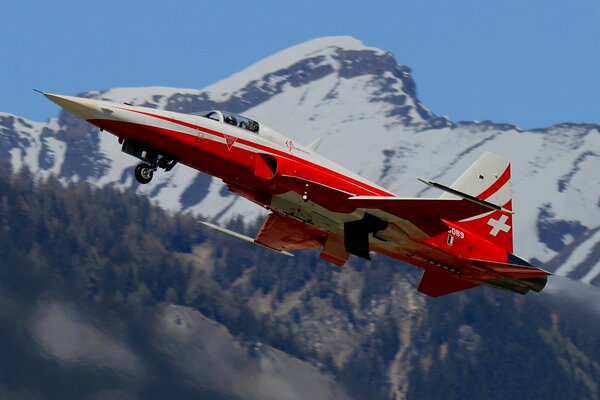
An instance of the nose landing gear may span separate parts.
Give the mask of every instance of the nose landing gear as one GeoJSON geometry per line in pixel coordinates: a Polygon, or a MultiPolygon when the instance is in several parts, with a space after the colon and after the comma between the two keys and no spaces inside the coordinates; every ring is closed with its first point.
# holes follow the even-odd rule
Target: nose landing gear
{"type": "Polygon", "coordinates": [[[150,182],[152,180],[154,171],[155,168],[150,165],[145,163],[140,163],[142,164],[137,165],[134,172],[134,175],[137,181],[141,184],[146,184],[150,182]]]}
{"type": "Polygon", "coordinates": [[[147,184],[152,180],[154,172],[159,168],[164,169],[166,173],[171,170],[177,163],[177,159],[164,153],[159,152],[158,150],[144,143],[139,142],[135,140],[123,140],[122,151],[144,161],[144,162],[136,166],[134,173],[136,180],[141,184],[147,184]]]}

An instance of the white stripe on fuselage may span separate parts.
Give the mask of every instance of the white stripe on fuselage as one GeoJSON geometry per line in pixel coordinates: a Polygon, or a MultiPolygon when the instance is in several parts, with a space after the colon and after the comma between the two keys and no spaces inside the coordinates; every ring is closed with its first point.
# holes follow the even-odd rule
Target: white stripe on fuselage
{"type": "MultiPolygon", "coordinates": [[[[112,103],[99,101],[100,105],[100,110],[104,107],[109,107],[114,111],[110,113],[98,112],[98,118],[154,127],[197,137],[199,129],[202,133],[204,138],[227,146],[226,138],[205,130],[215,131],[223,135],[229,135],[237,138],[232,147],[255,153],[267,152],[274,155],[281,153],[309,162],[361,183],[373,189],[385,192],[389,195],[394,196],[394,194],[355,173],[340,166],[322,156],[294,143],[297,149],[286,147],[284,143],[279,144],[243,129],[227,125],[223,123],[199,116],[140,107],[130,108],[112,103]],[[242,142],[238,139],[267,148],[264,150],[242,142]],[[174,121],[169,121],[161,118],[168,118],[174,121]],[[151,114],[151,115],[142,114],[141,112],[151,114]],[[188,124],[194,127],[184,126],[188,124]]],[[[291,140],[271,128],[268,128],[282,137],[283,141],[291,140]]]]}

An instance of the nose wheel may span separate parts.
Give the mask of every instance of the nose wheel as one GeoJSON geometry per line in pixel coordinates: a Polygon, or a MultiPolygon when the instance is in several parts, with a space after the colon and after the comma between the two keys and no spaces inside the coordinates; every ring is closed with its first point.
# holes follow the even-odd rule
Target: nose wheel
{"type": "Polygon", "coordinates": [[[137,165],[134,172],[134,175],[137,181],[141,184],[147,184],[152,180],[155,167],[145,163],[140,163],[142,164],[137,165]]]}
{"type": "Polygon", "coordinates": [[[136,166],[134,173],[135,179],[141,184],[147,184],[152,180],[154,172],[160,168],[167,172],[171,170],[178,162],[177,158],[169,155],[153,147],[146,143],[142,143],[138,141],[129,139],[122,142],[122,151],[135,157],[144,162],[136,166]]]}

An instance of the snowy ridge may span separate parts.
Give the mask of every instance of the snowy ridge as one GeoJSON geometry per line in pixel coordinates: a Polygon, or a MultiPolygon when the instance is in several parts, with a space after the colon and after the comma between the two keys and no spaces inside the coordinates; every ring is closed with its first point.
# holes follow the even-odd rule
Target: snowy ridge
{"type": "MultiPolygon", "coordinates": [[[[487,122],[463,122],[456,124],[438,118],[420,105],[409,69],[398,64],[388,52],[366,46],[350,37],[328,37],[310,41],[277,53],[226,79],[201,90],[157,87],[113,89],[83,94],[91,97],[175,110],[192,111],[209,108],[225,108],[248,115],[304,144],[323,136],[320,154],[402,196],[438,197],[441,193],[420,183],[418,176],[450,184],[484,151],[492,151],[512,160],[516,252],[566,276],[600,287],[600,236],[595,230],[600,224],[600,181],[596,178],[600,165],[600,125],[561,124],[545,129],[523,131],[514,126],[487,122]]],[[[150,185],[141,186],[134,182],[132,171],[138,160],[121,153],[116,138],[77,121],[62,112],[58,118],[42,123],[29,121],[7,114],[0,114],[0,157],[10,160],[15,170],[25,165],[40,176],[55,174],[64,180],[83,179],[100,186],[110,185],[147,195],[165,209],[199,213],[222,222],[240,214],[249,220],[264,214],[264,210],[229,193],[218,179],[206,177],[179,164],[169,174],[159,173],[150,185]]]]}
{"type": "Polygon", "coordinates": [[[135,105],[146,106],[155,106],[158,108],[165,108],[169,98],[175,94],[199,94],[201,90],[161,87],[146,87],[134,88],[130,87],[128,88],[115,88],[104,91],[88,92],[87,95],[101,100],[105,100],[122,103],[127,102],[135,105]]]}
{"type": "Polygon", "coordinates": [[[330,58],[334,55],[336,49],[353,50],[363,51],[368,50],[378,53],[384,53],[379,49],[364,46],[359,40],[348,36],[332,36],[314,39],[291,47],[276,53],[229,77],[205,88],[204,91],[217,94],[221,96],[221,100],[243,87],[249,82],[260,79],[265,75],[265,71],[270,72],[276,71],[287,68],[300,60],[322,56],[330,58]]]}
{"type": "Polygon", "coordinates": [[[576,278],[587,284],[593,284],[597,280],[600,284],[600,227],[591,231],[589,235],[585,235],[575,246],[570,246],[555,257],[554,264],[559,265],[555,273],[562,276],[568,276],[576,278]]]}

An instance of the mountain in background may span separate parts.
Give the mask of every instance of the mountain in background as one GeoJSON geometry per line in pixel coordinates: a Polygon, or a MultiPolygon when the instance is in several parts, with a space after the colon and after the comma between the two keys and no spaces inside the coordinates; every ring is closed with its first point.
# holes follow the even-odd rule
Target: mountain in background
{"type": "MultiPolygon", "coordinates": [[[[321,154],[403,196],[421,196],[438,197],[438,193],[416,181],[419,176],[449,184],[486,149],[512,160],[516,252],[561,275],[600,287],[600,183],[597,172],[600,168],[600,126],[592,124],[562,124],[542,129],[522,130],[515,126],[484,121],[453,122],[428,110],[417,98],[415,83],[407,66],[399,65],[390,52],[368,47],[350,37],[327,37],[310,41],[277,53],[226,79],[201,90],[153,87],[114,89],[85,93],[81,96],[185,112],[193,112],[218,108],[248,115],[305,144],[322,136],[321,154]]],[[[0,157],[10,160],[14,170],[26,165],[37,176],[55,175],[65,182],[84,180],[100,187],[109,185],[146,195],[168,210],[196,212],[223,222],[241,215],[250,222],[265,211],[227,191],[220,181],[180,165],[168,174],[158,174],[150,185],[139,186],[131,173],[137,160],[121,153],[116,139],[67,113],[61,113],[43,124],[7,114],[0,114],[0,157]]]]}

